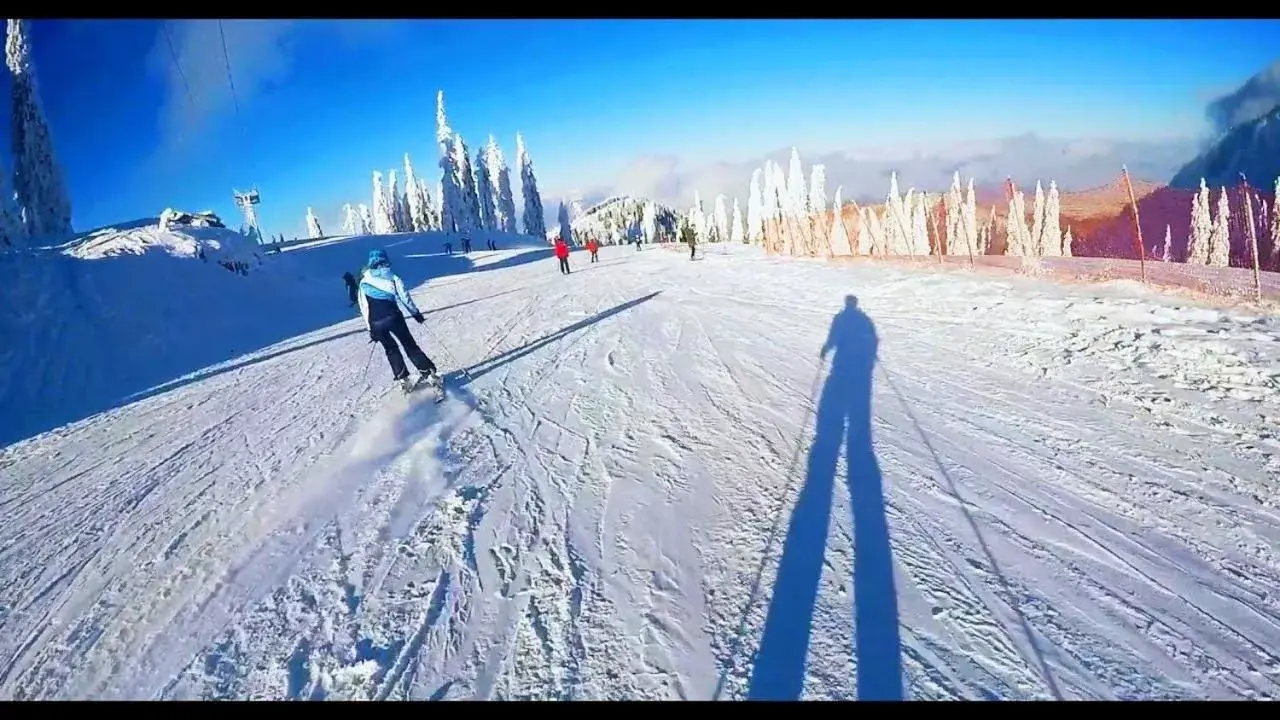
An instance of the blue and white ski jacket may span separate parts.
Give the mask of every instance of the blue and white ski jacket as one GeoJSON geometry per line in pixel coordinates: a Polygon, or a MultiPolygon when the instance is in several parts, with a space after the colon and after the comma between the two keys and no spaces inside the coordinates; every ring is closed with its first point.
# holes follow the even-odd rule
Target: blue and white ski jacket
{"type": "Polygon", "coordinates": [[[407,291],[401,279],[391,269],[389,265],[381,265],[364,270],[359,285],[358,304],[368,329],[372,330],[373,323],[392,314],[400,315],[397,301],[407,309],[410,315],[418,314],[419,310],[407,291]]]}

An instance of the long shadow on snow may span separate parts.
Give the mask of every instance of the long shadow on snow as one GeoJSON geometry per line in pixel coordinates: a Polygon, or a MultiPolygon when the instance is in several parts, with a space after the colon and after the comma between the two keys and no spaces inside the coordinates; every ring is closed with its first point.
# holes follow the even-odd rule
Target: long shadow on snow
{"type": "MultiPolygon", "coordinates": [[[[18,389],[0,397],[0,447],[226,371],[246,367],[297,349],[357,334],[346,332],[190,378],[196,372],[356,318],[340,276],[345,271],[358,272],[372,247],[386,248],[397,273],[411,290],[431,279],[506,268],[551,258],[552,250],[534,243],[520,248],[525,251],[491,264],[477,265],[467,255],[444,255],[442,234],[431,233],[357,237],[279,253],[284,263],[241,278],[213,264],[142,255],[87,261],[47,253],[18,284],[59,288],[66,306],[48,310],[49,319],[36,322],[21,318],[0,336],[13,331],[24,347],[46,345],[56,352],[73,354],[95,348],[91,359],[73,366],[84,382],[72,403],[70,396],[47,398],[43,387],[28,392],[11,381],[9,387],[18,389]],[[155,282],[137,282],[137,278],[158,278],[168,286],[201,285],[213,296],[194,298],[203,305],[224,293],[253,312],[237,313],[159,298],[155,282]],[[71,327],[53,316],[70,313],[84,327],[71,344],[71,327]],[[150,315],[134,315],[134,307],[146,308],[150,315]]],[[[499,239],[500,250],[511,241],[499,239]]],[[[483,250],[472,254],[484,258],[483,250]]]]}
{"type": "Polygon", "coordinates": [[[662,291],[656,291],[647,295],[635,298],[564,327],[548,335],[481,361],[468,368],[465,374],[459,370],[447,374],[446,381],[451,383],[454,387],[461,387],[478,378],[567,336],[648,301],[661,294],[662,291]],[[471,380],[465,380],[468,375],[471,380]]]}
{"type": "Polygon", "coordinates": [[[811,627],[826,547],[834,481],[841,447],[845,446],[854,541],[853,596],[858,699],[903,700],[899,618],[882,478],[872,445],[872,379],[879,341],[871,319],[858,308],[856,298],[849,294],[844,308],[834,319],[820,356],[834,351],[833,363],[817,407],[816,435],[809,454],[806,479],[794,507],[749,688],[749,698],[791,700],[801,696],[811,627]]]}
{"type": "MultiPolygon", "coordinates": [[[[242,361],[172,381],[137,394],[127,399],[131,402],[135,402],[217,376],[229,372],[235,371],[302,350],[356,335],[367,335],[366,329],[362,326],[356,329],[340,332],[300,344],[287,347],[276,351],[255,356],[242,361]]],[[[422,309],[425,316],[492,299],[521,291],[517,288],[474,299],[434,308],[422,309]]]]}

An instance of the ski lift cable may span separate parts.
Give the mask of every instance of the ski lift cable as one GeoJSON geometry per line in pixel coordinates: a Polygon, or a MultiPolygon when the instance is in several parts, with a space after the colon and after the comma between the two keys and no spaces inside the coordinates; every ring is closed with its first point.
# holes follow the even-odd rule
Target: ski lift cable
{"type": "MultiPolygon", "coordinates": [[[[238,101],[238,95],[234,83],[232,70],[229,61],[229,57],[222,20],[218,19],[217,21],[227,78],[231,92],[237,123],[239,127],[242,143],[246,150],[248,149],[247,136],[238,101]]],[[[253,152],[248,152],[251,167],[254,162],[253,152]]]]}
{"type": "MultiPolygon", "coordinates": [[[[169,22],[165,21],[161,26],[171,58],[193,110],[196,108],[196,102],[189,83],[181,67],[180,62],[169,31],[169,22]]],[[[181,134],[179,134],[179,144],[182,141],[181,134]]]]}

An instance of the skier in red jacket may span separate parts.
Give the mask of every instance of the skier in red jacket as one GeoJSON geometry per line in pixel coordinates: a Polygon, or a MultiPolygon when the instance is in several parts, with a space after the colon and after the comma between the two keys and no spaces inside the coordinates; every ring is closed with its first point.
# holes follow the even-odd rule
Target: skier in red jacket
{"type": "Polygon", "coordinates": [[[590,262],[594,263],[598,261],[597,254],[600,247],[598,241],[594,238],[587,241],[586,247],[590,254],[590,262]]]}
{"type": "Polygon", "coordinates": [[[563,237],[557,237],[554,247],[554,252],[559,261],[560,272],[563,274],[570,274],[569,259],[569,248],[563,237]]]}

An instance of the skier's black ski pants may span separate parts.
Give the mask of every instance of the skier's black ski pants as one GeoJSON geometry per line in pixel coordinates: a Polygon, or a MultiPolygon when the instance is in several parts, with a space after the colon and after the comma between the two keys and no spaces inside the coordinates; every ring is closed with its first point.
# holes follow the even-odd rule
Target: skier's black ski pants
{"type": "Polygon", "coordinates": [[[395,380],[401,380],[409,375],[402,355],[397,340],[415,367],[422,373],[429,373],[437,368],[415,341],[403,317],[397,314],[374,321],[371,326],[371,335],[383,346],[395,380]]]}
{"type": "Polygon", "coordinates": [[[565,258],[559,258],[560,273],[564,274],[570,274],[569,261],[566,256],[565,258]]]}

